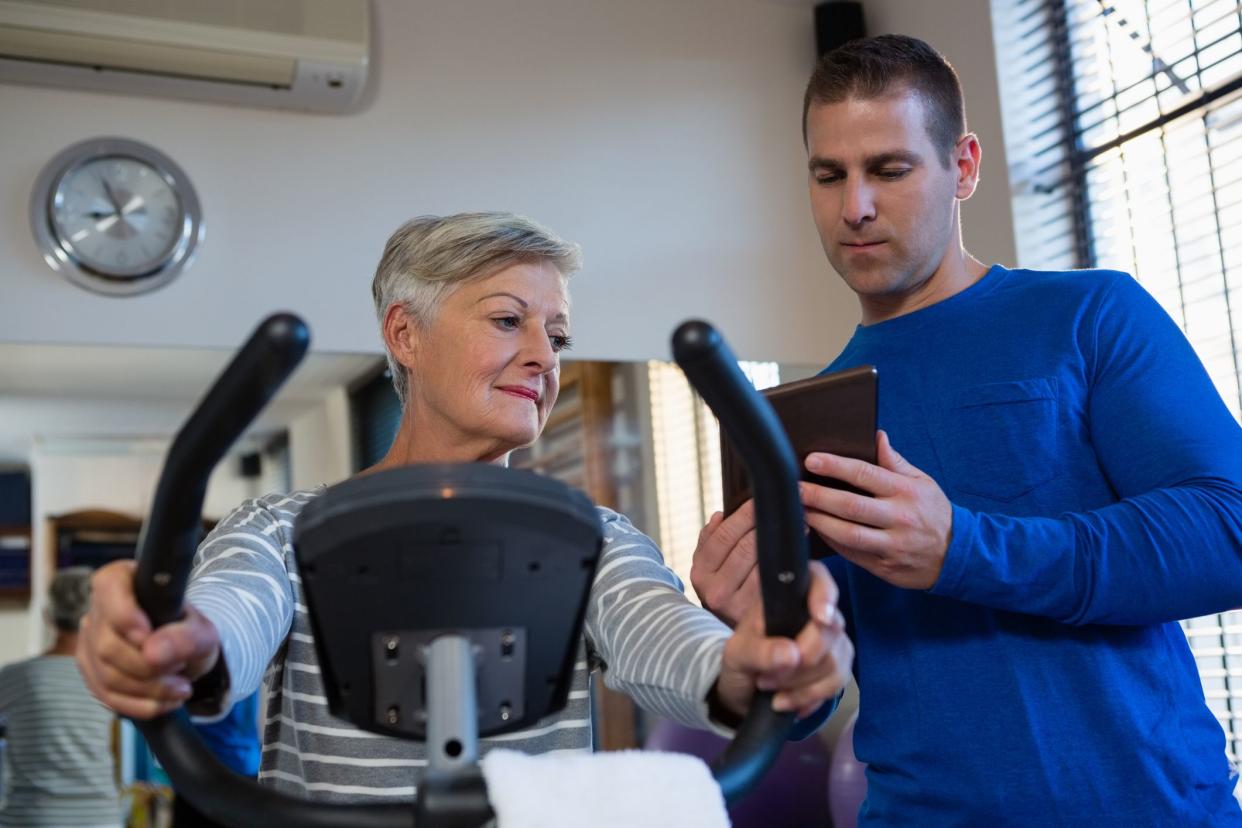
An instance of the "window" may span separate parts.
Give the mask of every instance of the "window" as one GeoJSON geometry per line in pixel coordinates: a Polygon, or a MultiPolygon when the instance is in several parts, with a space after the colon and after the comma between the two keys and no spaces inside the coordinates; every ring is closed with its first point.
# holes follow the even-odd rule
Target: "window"
{"type": "MultiPolygon", "coordinates": [[[[1108,267],[1131,272],[1181,326],[1235,417],[1242,417],[1242,10],[1236,0],[992,0],[998,54],[1020,265],[1041,268],[1108,267]]],[[[1237,765],[1242,751],[1242,612],[1232,612],[1183,622],[1199,667],[1207,700],[1226,732],[1228,757],[1237,765]]]]}
{"type": "MultiPolygon", "coordinates": [[[[659,521],[659,544],[667,563],[684,582],[688,599],[698,604],[698,599],[690,585],[690,569],[700,530],[713,512],[722,509],[722,491],[719,429],[710,409],[693,391],[681,370],[674,363],[648,362],[656,491],[659,521]]],[[[754,386],[761,390],[779,383],[779,365],[769,362],[739,362],[741,369],[754,386]]]]}
{"type": "Polygon", "coordinates": [[[349,395],[350,403],[354,470],[359,471],[374,465],[384,458],[392,444],[400,424],[402,414],[400,402],[392,383],[391,375],[386,365],[382,364],[369,377],[351,390],[349,395]]]}

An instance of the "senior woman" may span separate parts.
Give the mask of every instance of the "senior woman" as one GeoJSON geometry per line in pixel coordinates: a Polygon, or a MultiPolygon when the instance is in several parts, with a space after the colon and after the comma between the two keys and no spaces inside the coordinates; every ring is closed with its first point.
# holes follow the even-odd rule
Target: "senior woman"
{"type": "MultiPolygon", "coordinates": [[[[220,523],[199,548],[187,592],[186,619],[153,632],[132,595],[132,561],[102,568],[94,580],[95,601],[83,627],[78,662],[91,689],[116,712],[139,719],[162,714],[188,701],[190,712],[217,715],[267,681],[268,701],[260,781],[291,792],[337,801],[412,798],[424,761],[423,745],[362,732],[329,714],[290,536],[299,511],[324,490],[320,487],[246,502],[220,523]]],[[[389,238],[373,281],[373,297],[404,416],[391,449],[374,470],[424,462],[506,462],[508,453],[537,439],[558,396],[559,354],[571,345],[567,278],[579,267],[579,250],[528,219],[502,212],[414,218],[389,238]]],[[[481,752],[498,745],[531,753],[591,749],[589,669],[603,669],[605,681],[653,712],[702,728],[717,727],[743,711],[756,687],[778,690],[774,706],[809,714],[840,689],[852,664],[852,648],[835,607],[836,588],[823,568],[815,564],[809,598],[812,619],[796,639],[764,638],[758,610],[734,632],[688,600],[654,544],[619,513],[600,507],[606,543],[589,601],[583,646],[566,710],[532,728],[481,741],[481,752]]]]}

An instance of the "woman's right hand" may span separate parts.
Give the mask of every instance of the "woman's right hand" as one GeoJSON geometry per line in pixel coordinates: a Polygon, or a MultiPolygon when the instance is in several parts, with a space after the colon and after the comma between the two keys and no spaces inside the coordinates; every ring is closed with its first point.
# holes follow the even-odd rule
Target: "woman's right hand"
{"type": "Polygon", "coordinates": [[[136,719],[150,719],[177,709],[191,696],[191,682],[211,670],[220,656],[219,636],[214,625],[187,603],[181,620],[152,631],[149,620],[137,603],[133,587],[136,562],[127,560],[114,562],[98,569],[93,577],[90,609],[80,622],[76,661],[89,689],[106,705],[120,715],[136,719]]]}

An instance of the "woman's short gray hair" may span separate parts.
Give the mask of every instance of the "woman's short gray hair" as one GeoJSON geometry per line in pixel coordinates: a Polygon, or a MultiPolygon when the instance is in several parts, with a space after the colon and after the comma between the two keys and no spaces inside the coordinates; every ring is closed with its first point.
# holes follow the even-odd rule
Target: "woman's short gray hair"
{"type": "MultiPolygon", "coordinates": [[[[372,292],[381,329],[389,307],[401,303],[420,326],[428,326],[433,320],[444,297],[464,282],[489,276],[506,267],[523,262],[549,262],[564,276],[568,277],[582,265],[579,246],[566,241],[528,217],[504,212],[478,212],[439,216],[421,216],[404,223],[387,241],[372,284],[372,292]]],[[[386,346],[388,363],[397,395],[404,407],[408,390],[406,371],[386,346]]]]}
{"type": "Polygon", "coordinates": [[[56,628],[64,632],[76,632],[82,617],[88,610],[90,602],[90,582],[92,571],[89,567],[80,566],[63,568],[56,572],[49,589],[48,614],[56,628]]]}

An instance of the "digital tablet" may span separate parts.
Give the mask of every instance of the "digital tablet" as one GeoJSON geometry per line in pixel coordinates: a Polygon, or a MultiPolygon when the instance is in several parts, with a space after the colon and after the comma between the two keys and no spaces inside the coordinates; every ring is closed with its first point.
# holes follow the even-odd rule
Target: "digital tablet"
{"type": "MultiPolygon", "coordinates": [[[[804,465],[805,457],[812,452],[826,452],[876,463],[877,398],[878,380],[876,367],[868,365],[775,386],[762,392],[771,404],[786,431],[798,461],[802,480],[840,489],[859,491],[844,483],[808,472],[804,465]]],[[[725,515],[730,514],[752,497],[749,481],[742,461],[729,439],[721,432],[721,463],[725,515]]],[[[813,531],[809,539],[809,554],[813,559],[834,554],[813,531]]]]}

